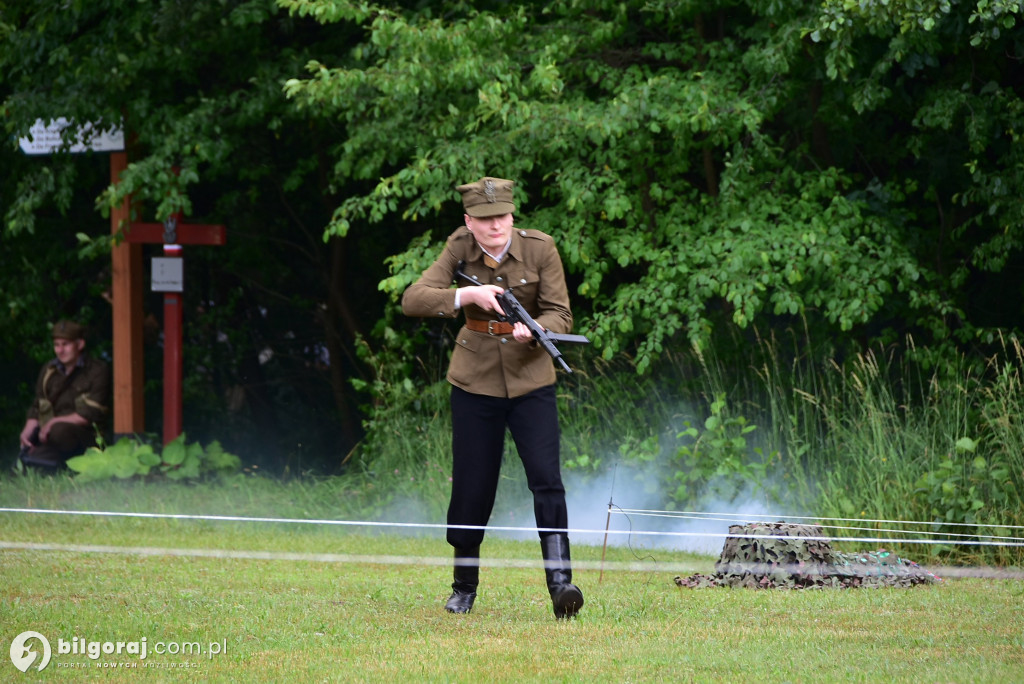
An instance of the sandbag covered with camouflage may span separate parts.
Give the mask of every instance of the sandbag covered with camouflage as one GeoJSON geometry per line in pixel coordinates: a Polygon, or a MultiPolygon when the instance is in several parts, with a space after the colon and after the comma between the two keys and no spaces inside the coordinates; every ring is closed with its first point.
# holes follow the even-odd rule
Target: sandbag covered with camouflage
{"type": "Polygon", "coordinates": [[[833,551],[831,544],[820,526],[776,522],[732,525],[713,575],[697,574],[688,577],[676,576],[673,581],[681,587],[693,588],[726,586],[730,587],[802,589],[806,588],[905,587],[940,581],[935,575],[924,570],[917,564],[884,550],[856,553],[841,553],[833,551]]]}

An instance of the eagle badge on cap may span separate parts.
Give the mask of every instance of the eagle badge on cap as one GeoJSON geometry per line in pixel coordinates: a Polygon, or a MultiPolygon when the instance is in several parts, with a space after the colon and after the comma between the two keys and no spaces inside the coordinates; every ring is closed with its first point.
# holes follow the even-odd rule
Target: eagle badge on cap
{"type": "Polygon", "coordinates": [[[515,211],[515,205],[513,201],[513,181],[494,177],[485,177],[475,182],[458,186],[457,189],[462,195],[464,209],[469,216],[477,218],[483,218],[511,213],[515,211]]]}

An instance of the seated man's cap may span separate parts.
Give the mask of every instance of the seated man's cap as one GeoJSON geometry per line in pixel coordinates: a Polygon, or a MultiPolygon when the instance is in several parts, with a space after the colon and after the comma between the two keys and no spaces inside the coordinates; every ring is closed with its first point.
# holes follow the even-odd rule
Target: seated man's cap
{"type": "Polygon", "coordinates": [[[485,177],[476,182],[458,186],[457,190],[461,193],[465,213],[476,218],[496,216],[515,212],[512,191],[514,182],[510,180],[489,177],[485,177]]]}
{"type": "Polygon", "coordinates": [[[82,326],[74,321],[66,320],[60,320],[53,326],[52,337],[56,339],[78,340],[84,338],[84,330],[82,326]]]}

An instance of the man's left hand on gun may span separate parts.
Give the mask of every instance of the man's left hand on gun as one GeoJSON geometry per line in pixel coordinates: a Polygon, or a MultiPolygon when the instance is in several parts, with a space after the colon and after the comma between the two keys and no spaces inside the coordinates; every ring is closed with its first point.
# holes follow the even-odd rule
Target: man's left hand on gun
{"type": "Polygon", "coordinates": [[[534,341],[534,336],[528,327],[523,322],[516,322],[513,327],[513,331],[512,333],[515,340],[522,343],[530,343],[534,341]]]}

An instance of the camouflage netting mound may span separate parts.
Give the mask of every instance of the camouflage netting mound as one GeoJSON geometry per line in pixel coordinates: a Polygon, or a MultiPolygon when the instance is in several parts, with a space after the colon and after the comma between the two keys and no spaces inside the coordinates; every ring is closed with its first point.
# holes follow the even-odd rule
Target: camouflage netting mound
{"type": "Polygon", "coordinates": [[[675,576],[677,586],[692,588],[727,586],[731,587],[800,589],[805,588],[907,587],[940,581],[938,577],[926,571],[914,562],[900,558],[884,550],[859,553],[835,553],[820,526],[777,522],[732,525],[713,575],[697,574],[687,577],[675,576]]]}

